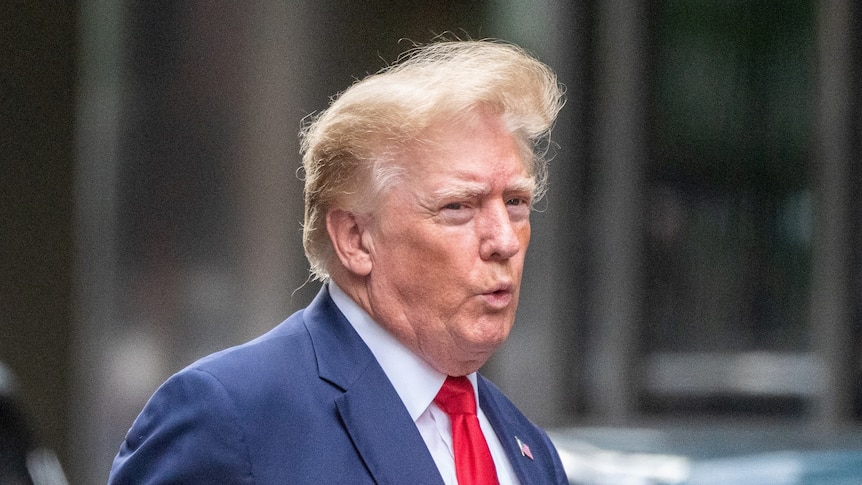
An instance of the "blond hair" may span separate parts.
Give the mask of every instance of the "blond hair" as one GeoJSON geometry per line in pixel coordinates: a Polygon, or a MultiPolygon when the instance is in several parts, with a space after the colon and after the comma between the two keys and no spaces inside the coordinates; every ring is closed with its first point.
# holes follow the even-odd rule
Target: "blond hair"
{"type": "Polygon", "coordinates": [[[356,83],[334,99],[329,108],[310,120],[300,133],[305,183],[305,219],[303,229],[303,244],[314,278],[326,280],[333,249],[326,230],[326,213],[336,206],[356,212],[370,212],[382,193],[398,181],[405,167],[395,163],[398,154],[433,141],[428,129],[438,123],[455,123],[467,120],[478,106],[490,108],[503,119],[506,126],[519,143],[526,168],[537,184],[533,200],[539,200],[546,190],[547,162],[545,155],[551,127],[563,103],[563,91],[551,69],[516,46],[498,41],[459,40],[438,42],[417,47],[407,52],[393,65],[356,83]]]}

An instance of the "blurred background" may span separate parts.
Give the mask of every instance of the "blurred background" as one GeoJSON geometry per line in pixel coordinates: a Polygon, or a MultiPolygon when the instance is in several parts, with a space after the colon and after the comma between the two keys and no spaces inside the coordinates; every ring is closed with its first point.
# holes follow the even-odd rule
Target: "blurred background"
{"type": "MultiPolygon", "coordinates": [[[[862,424],[862,201],[859,8],[850,0],[589,0],[579,1],[309,0],[245,2],[33,2],[12,0],[0,6],[0,357],[7,368],[0,389],[21,404],[36,446],[55,451],[70,483],[103,483],[126,430],[151,393],[165,378],[202,355],[260,335],[308,302],[319,286],[307,282],[307,265],[301,247],[302,202],[297,135],[303,118],[326,107],[331,96],[390,62],[411,45],[449,31],[465,38],[500,38],[520,44],[552,67],[567,87],[568,101],[555,128],[550,192],[533,218],[533,235],[517,324],[510,339],[484,370],[536,422],[553,430],[677,429],[681,426],[792,430],[826,446],[862,424]]],[[[622,443],[643,436],[628,432],[622,443]]]]}

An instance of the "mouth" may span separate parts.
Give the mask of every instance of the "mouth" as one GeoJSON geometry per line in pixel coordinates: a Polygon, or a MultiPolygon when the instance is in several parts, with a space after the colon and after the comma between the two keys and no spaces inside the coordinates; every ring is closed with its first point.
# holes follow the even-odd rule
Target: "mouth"
{"type": "Polygon", "coordinates": [[[513,299],[513,293],[514,293],[512,285],[508,284],[504,284],[491,289],[491,290],[481,294],[487,305],[493,309],[498,310],[506,309],[513,299]]]}

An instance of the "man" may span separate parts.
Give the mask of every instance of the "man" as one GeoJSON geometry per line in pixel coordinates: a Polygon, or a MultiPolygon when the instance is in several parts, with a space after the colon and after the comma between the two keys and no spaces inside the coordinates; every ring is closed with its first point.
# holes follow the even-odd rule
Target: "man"
{"type": "Polygon", "coordinates": [[[545,163],[534,150],[547,135],[562,103],[562,92],[551,70],[512,45],[487,41],[439,42],[415,49],[399,63],[350,87],[302,131],[306,210],[303,241],[313,275],[325,284],[311,305],[252,342],[205,357],[171,378],[155,393],[129,431],[111,471],[110,483],[253,483],[390,484],[567,483],[558,455],[544,432],[530,423],[500,391],[476,372],[507,337],[514,320],[525,253],[530,237],[530,210],[545,189],[545,163]]]}

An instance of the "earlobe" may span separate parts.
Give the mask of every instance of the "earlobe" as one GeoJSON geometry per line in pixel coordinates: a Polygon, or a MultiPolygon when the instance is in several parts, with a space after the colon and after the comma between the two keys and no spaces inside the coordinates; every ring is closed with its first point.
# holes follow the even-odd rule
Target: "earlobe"
{"type": "Polygon", "coordinates": [[[340,209],[333,209],[328,212],[326,217],[327,229],[336,254],[343,267],[353,274],[360,276],[366,276],[371,273],[372,265],[370,250],[372,241],[363,218],[351,212],[340,209]]]}

